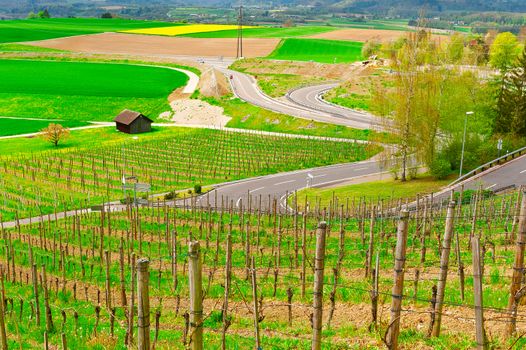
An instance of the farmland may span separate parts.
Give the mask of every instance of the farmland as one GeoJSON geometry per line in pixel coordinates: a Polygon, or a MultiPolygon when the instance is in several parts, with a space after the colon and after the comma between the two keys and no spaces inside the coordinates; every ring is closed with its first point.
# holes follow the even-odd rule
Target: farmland
{"type": "MultiPolygon", "coordinates": [[[[126,30],[122,32],[128,33],[141,34],[174,36],[187,34],[198,33],[219,32],[224,30],[229,31],[237,28],[237,25],[225,25],[203,24],[193,24],[189,25],[182,25],[170,27],[148,28],[126,30]]],[[[250,29],[252,27],[246,27],[250,29]]]]}
{"type": "Polygon", "coordinates": [[[317,62],[328,63],[353,62],[362,59],[361,55],[362,43],[330,40],[308,39],[302,39],[291,38],[283,40],[274,51],[267,58],[279,60],[316,61],[317,62]]]}
{"type": "Polygon", "coordinates": [[[7,156],[0,161],[4,164],[1,188],[0,211],[4,219],[29,215],[31,211],[35,214],[40,211],[48,213],[66,208],[74,208],[110,200],[120,199],[122,195],[121,183],[124,163],[128,172],[151,184],[153,192],[190,188],[197,184],[206,185],[260,175],[356,160],[362,160],[378,151],[377,147],[366,150],[364,146],[346,142],[324,142],[320,140],[287,139],[204,130],[181,129],[173,128],[161,136],[133,141],[115,143],[99,146],[99,140],[93,139],[77,148],[60,151],[45,152],[31,158],[7,156]]]}
{"type": "Polygon", "coordinates": [[[51,19],[14,20],[8,21],[0,21],[0,43],[4,43],[30,41],[42,40],[79,35],[100,33],[107,32],[131,29],[170,26],[177,25],[173,23],[149,21],[130,20],[120,19],[104,19],[56,18],[51,19]]]}
{"type": "MultiPolygon", "coordinates": [[[[404,258],[406,282],[402,291],[402,316],[399,343],[404,348],[442,348],[469,349],[473,347],[474,322],[473,285],[476,273],[471,268],[470,240],[484,240],[486,249],[482,251],[485,316],[492,343],[499,348],[511,345],[503,336],[509,317],[505,308],[513,261],[512,246],[516,195],[479,201],[475,212],[473,197],[466,193],[461,207],[454,208],[454,232],[459,236],[451,242],[451,255],[442,312],[430,307],[440,270],[441,248],[446,219],[446,207],[439,206],[432,214],[418,211],[406,219],[380,212],[371,219],[370,208],[379,203],[353,199],[330,203],[326,210],[313,204],[309,212],[295,215],[281,211],[275,204],[260,205],[257,196],[252,201],[254,211],[239,211],[232,207],[216,213],[206,206],[198,207],[188,204],[184,210],[164,206],[143,208],[128,206],[124,212],[83,213],[64,219],[49,218],[48,222],[5,229],[1,239],[1,261],[5,263],[3,291],[6,297],[7,331],[10,347],[44,344],[44,330],[51,345],[60,346],[63,338],[74,349],[91,349],[110,345],[114,348],[124,348],[125,343],[137,344],[139,331],[135,309],[138,290],[135,264],[137,257],[149,257],[148,276],[150,325],[146,330],[159,348],[183,349],[195,339],[192,318],[190,277],[195,267],[188,242],[200,241],[198,257],[202,261],[203,319],[202,327],[207,348],[219,350],[223,335],[228,348],[252,348],[256,342],[254,324],[259,328],[261,347],[277,349],[307,348],[312,338],[309,316],[314,291],[314,263],[320,235],[324,237],[323,320],[322,349],[354,348],[348,343],[374,349],[382,348],[382,336],[388,327],[393,281],[394,247],[407,241],[407,254],[404,258]],[[427,335],[437,318],[441,317],[442,332],[439,337],[427,335]],[[323,217],[328,221],[327,227],[317,224],[323,217]],[[376,267],[373,259],[367,260],[367,254],[378,259],[376,267]],[[408,222],[405,230],[398,222],[408,222]],[[258,307],[255,317],[253,305],[258,307]]],[[[519,306],[517,325],[519,333],[524,331],[524,306],[519,306]]],[[[397,205],[394,201],[383,201],[384,208],[397,205]]],[[[524,346],[524,340],[519,338],[517,346],[524,346]]]]}
{"type": "MultiPolygon", "coordinates": [[[[318,34],[329,32],[338,28],[323,26],[298,26],[296,27],[268,27],[246,28],[243,29],[243,36],[247,38],[278,38],[299,37],[303,37],[318,34]]],[[[237,38],[238,33],[237,30],[220,30],[222,31],[203,32],[199,32],[182,35],[180,36],[185,36],[197,38],[237,38]]]]}
{"type": "Polygon", "coordinates": [[[155,119],[159,113],[169,109],[167,97],[173,90],[186,84],[187,78],[183,73],[168,69],[121,64],[20,60],[0,60],[0,71],[3,79],[0,83],[0,115],[18,117],[34,117],[55,119],[108,121],[125,108],[139,110],[155,119]],[[132,77],[133,83],[129,82],[132,77]]]}

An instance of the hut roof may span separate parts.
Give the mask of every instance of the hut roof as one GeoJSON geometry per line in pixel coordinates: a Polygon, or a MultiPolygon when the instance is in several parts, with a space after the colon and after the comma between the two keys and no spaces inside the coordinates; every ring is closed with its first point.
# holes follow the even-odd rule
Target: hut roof
{"type": "Polygon", "coordinates": [[[115,122],[120,123],[125,125],[129,125],[132,123],[141,116],[151,122],[153,122],[154,121],[139,112],[137,112],[129,110],[123,110],[114,120],[115,122]]]}

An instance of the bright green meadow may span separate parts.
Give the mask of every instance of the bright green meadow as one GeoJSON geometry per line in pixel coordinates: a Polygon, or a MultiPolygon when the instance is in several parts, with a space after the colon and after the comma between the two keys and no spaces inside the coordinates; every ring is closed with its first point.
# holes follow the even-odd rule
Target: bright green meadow
{"type": "Polygon", "coordinates": [[[123,109],[137,110],[155,119],[160,113],[169,109],[167,97],[174,89],[185,85],[188,78],[185,74],[170,69],[122,64],[112,64],[77,62],[63,62],[20,60],[0,60],[0,115],[2,116],[89,121],[109,121],[123,109]]]}
{"type": "Polygon", "coordinates": [[[358,42],[317,39],[306,39],[291,38],[282,40],[278,47],[266,58],[281,60],[312,61],[323,63],[341,63],[357,61],[362,59],[361,51],[363,44],[358,42]]]}
{"type": "Polygon", "coordinates": [[[88,124],[83,122],[72,120],[69,121],[65,120],[39,120],[12,118],[8,118],[0,117],[0,136],[6,136],[22,134],[31,133],[37,132],[46,127],[51,123],[57,123],[69,128],[84,126],[88,124]]]}
{"type": "Polygon", "coordinates": [[[0,43],[20,42],[42,40],[71,36],[107,32],[136,29],[179,25],[175,23],[150,21],[119,19],[72,18],[54,18],[50,19],[36,19],[0,21],[0,43]]]}
{"type": "MultiPolygon", "coordinates": [[[[335,27],[323,26],[299,26],[297,27],[270,27],[248,28],[243,30],[243,36],[247,38],[281,38],[296,37],[309,36],[329,32],[339,29],[335,27]]],[[[199,38],[237,38],[238,32],[237,30],[222,30],[224,31],[207,32],[186,34],[180,36],[199,38]]]]}

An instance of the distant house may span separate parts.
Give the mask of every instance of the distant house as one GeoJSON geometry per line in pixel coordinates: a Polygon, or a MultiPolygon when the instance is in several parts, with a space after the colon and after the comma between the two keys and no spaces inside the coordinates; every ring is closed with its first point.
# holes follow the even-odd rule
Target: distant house
{"type": "Polygon", "coordinates": [[[151,125],[153,122],[151,119],[138,112],[127,110],[123,110],[114,120],[116,123],[116,127],[119,131],[130,134],[135,134],[147,132],[151,132],[151,125]]]}

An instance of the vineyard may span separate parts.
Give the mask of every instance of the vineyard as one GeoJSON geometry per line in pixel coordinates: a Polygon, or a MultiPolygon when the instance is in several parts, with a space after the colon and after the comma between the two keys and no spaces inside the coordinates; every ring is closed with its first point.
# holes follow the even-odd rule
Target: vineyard
{"type": "Polygon", "coordinates": [[[449,198],[417,197],[406,202],[389,200],[366,202],[362,199],[335,199],[326,207],[302,203],[309,210],[280,210],[276,200],[264,206],[260,197],[252,197],[246,207],[235,208],[231,201],[220,212],[209,206],[176,208],[157,206],[138,208],[128,205],[124,211],[81,212],[61,220],[50,214],[45,221],[3,229],[0,242],[1,288],[5,303],[1,303],[0,332],[7,332],[8,342],[2,348],[25,348],[124,349],[127,345],[140,348],[175,349],[204,349],[306,349],[337,349],[382,348],[384,341],[392,348],[440,349],[468,349],[473,347],[522,348],[526,343],[520,336],[526,329],[526,312],[521,302],[524,262],[513,257],[523,255],[526,235],[526,197],[518,193],[484,199],[483,192],[454,194],[459,204],[448,203],[449,198]],[[516,298],[508,305],[510,290],[516,298]]]}
{"type": "Polygon", "coordinates": [[[256,176],[339,163],[362,160],[377,152],[379,147],[368,147],[350,142],[339,142],[314,139],[289,138],[208,130],[173,129],[172,133],[147,140],[130,140],[122,143],[100,146],[94,143],[76,150],[53,151],[24,155],[4,156],[0,161],[2,172],[0,179],[0,211],[3,221],[73,209],[84,208],[110,201],[123,199],[122,177],[135,176],[140,182],[150,184],[152,193],[164,192],[192,188],[197,184],[207,185],[256,176]]]}

